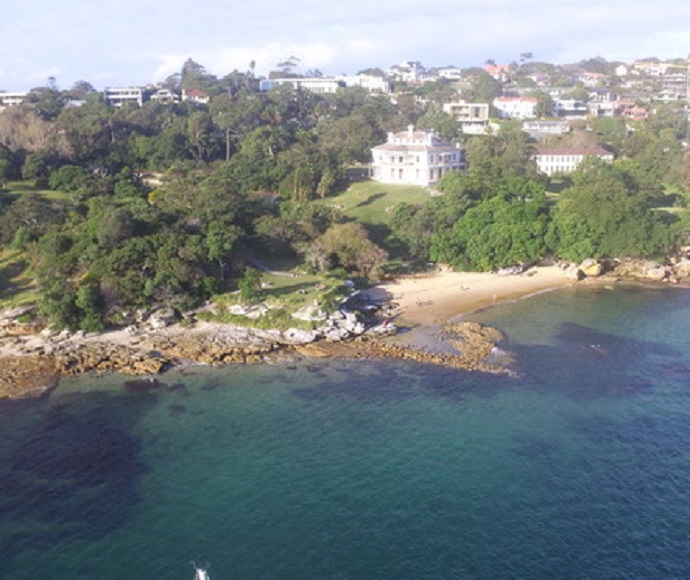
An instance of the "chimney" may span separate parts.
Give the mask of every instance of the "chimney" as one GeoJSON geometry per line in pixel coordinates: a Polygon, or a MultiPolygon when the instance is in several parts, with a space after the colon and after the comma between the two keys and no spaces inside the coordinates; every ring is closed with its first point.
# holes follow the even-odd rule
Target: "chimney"
{"type": "Polygon", "coordinates": [[[407,128],[408,132],[408,137],[411,139],[413,137],[414,131],[414,126],[413,124],[409,124],[407,128]]]}

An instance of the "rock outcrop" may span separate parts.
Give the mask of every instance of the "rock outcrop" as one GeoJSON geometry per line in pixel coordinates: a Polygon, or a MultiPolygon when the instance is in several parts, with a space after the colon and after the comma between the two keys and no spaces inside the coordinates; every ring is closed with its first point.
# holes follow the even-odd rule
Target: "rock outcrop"
{"type": "Polygon", "coordinates": [[[1,358],[2,368],[0,374],[0,398],[13,398],[13,399],[39,396],[49,391],[57,384],[58,372],[55,363],[51,358],[43,356],[10,356],[1,358]]]}

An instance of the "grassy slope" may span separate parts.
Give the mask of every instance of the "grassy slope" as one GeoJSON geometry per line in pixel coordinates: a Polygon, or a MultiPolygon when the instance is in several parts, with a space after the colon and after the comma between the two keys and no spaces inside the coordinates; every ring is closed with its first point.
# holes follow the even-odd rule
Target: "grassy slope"
{"type": "Polygon", "coordinates": [[[70,198],[70,194],[54,190],[46,189],[41,189],[34,186],[33,181],[10,181],[5,183],[5,187],[2,193],[17,196],[29,193],[38,193],[49,199],[66,199],[70,198]]]}
{"type": "MultiPolygon", "coordinates": [[[[34,276],[26,257],[25,253],[11,250],[7,248],[0,248],[0,309],[33,303],[37,300],[36,287],[34,276]]],[[[32,181],[9,181],[4,184],[1,194],[16,197],[30,193],[38,193],[50,199],[60,199],[69,196],[64,193],[51,190],[36,188],[32,181]]]]}
{"type": "Polygon", "coordinates": [[[24,253],[10,250],[0,250],[0,309],[7,307],[12,307],[31,303],[36,301],[37,297],[34,277],[30,270],[24,253]]]}
{"type": "Polygon", "coordinates": [[[371,240],[395,254],[396,243],[391,234],[389,225],[391,209],[401,203],[416,204],[425,203],[429,198],[428,190],[424,187],[408,185],[396,185],[384,184],[373,181],[360,181],[352,183],[348,190],[318,202],[340,207],[346,218],[362,223],[368,229],[371,240]]]}

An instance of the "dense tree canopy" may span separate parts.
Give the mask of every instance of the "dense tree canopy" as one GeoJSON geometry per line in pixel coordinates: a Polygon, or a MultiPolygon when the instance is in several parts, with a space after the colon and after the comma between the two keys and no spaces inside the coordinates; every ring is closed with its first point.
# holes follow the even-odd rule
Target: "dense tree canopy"
{"type": "Polygon", "coordinates": [[[563,192],[555,209],[550,242],[557,255],[569,260],[578,261],[588,257],[661,256],[667,249],[670,242],[670,233],[659,215],[651,209],[649,197],[628,164],[618,163],[610,164],[592,159],[573,175],[573,186],[563,192]]]}
{"type": "MultiPolygon", "coordinates": [[[[684,233],[687,221],[655,209],[672,190],[679,209],[686,204],[682,189],[690,188],[690,155],[681,143],[689,128],[686,114],[672,106],[663,106],[647,120],[593,119],[586,128],[555,140],[556,145],[600,144],[617,154],[614,164],[590,161],[561,183],[560,195],[545,195],[548,179],[539,173],[534,157],[536,145],[517,121],[503,121],[497,134],[469,136],[458,131],[458,123],[442,110],[442,103],[460,97],[475,102],[490,102],[502,91],[501,83],[480,69],[467,70],[461,87],[444,80],[413,87],[400,82],[396,95],[373,95],[361,88],[347,88],[326,96],[283,85],[260,93],[252,71],[234,71],[219,80],[190,58],[179,73],[166,80],[168,89],[205,92],[210,98],[208,105],[189,101],[165,104],[149,101],[141,107],[113,107],[85,80],[62,92],[53,84],[32,90],[27,103],[0,113],[0,249],[19,252],[36,274],[41,310],[60,326],[93,330],[131,318],[134,310],[156,303],[188,307],[235,285],[231,279],[242,278],[250,291],[256,285],[257,273],[246,269],[249,252],[303,261],[314,270],[375,278],[381,275],[390,250],[403,260],[442,261],[464,269],[485,270],[534,261],[548,254],[576,262],[587,257],[662,256],[684,233]],[[321,201],[334,192],[344,190],[353,166],[368,162],[371,148],[385,140],[387,132],[404,130],[411,123],[464,147],[468,170],[448,172],[435,187],[440,194],[417,205],[395,203],[388,210],[391,237],[378,244],[372,241],[366,228],[321,201]],[[27,179],[38,191],[18,194],[4,192],[5,181],[27,179]],[[69,99],[80,99],[80,106],[68,106],[69,99]]],[[[564,70],[528,61],[510,67],[518,85],[529,86],[526,75],[545,72],[556,78],[564,70]]],[[[553,105],[548,95],[534,88],[543,114],[553,105]]],[[[609,63],[585,62],[587,70],[609,69],[609,63]]],[[[293,74],[295,60],[281,62],[283,73],[293,74]]]]}

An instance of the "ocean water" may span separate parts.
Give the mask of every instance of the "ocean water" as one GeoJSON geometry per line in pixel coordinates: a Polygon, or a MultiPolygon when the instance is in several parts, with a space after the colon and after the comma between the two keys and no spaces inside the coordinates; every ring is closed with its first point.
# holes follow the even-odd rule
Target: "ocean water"
{"type": "Polygon", "coordinates": [[[620,287],[555,291],[501,306],[471,316],[502,329],[509,339],[501,346],[514,354],[519,378],[485,376],[396,361],[362,362],[330,361],[278,366],[189,368],[162,376],[167,388],[131,389],[121,377],[67,379],[45,400],[0,405],[0,579],[193,579],[192,561],[208,567],[212,580],[263,579],[690,578],[690,290],[620,287]]]}

